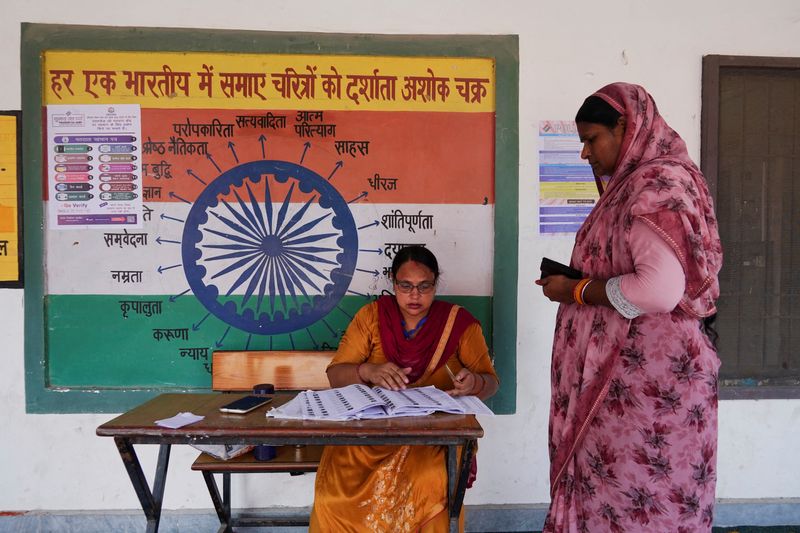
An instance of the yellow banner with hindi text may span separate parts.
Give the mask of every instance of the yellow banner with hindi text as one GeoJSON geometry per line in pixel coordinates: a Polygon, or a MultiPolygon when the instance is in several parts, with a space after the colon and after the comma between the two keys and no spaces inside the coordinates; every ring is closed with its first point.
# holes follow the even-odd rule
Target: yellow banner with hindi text
{"type": "Polygon", "coordinates": [[[64,51],[45,51],[43,81],[44,104],[139,104],[144,108],[343,110],[376,111],[495,112],[495,63],[491,58],[369,56],[266,54],[192,52],[64,51]]]}

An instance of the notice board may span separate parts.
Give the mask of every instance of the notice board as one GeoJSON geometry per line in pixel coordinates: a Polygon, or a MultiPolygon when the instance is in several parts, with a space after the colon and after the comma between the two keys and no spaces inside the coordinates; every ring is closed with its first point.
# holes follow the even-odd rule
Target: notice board
{"type": "Polygon", "coordinates": [[[514,412],[517,260],[517,39],[512,36],[379,36],[63,26],[23,24],[25,171],[27,405],[31,412],[120,411],[161,391],[209,389],[211,354],[216,349],[333,350],[356,310],[392,288],[387,275],[394,255],[407,244],[425,244],[439,257],[442,274],[437,297],[463,305],[481,321],[503,386],[491,405],[496,413],[514,412]]]}
{"type": "Polygon", "coordinates": [[[0,111],[0,288],[15,288],[22,287],[22,270],[21,213],[19,209],[21,194],[21,141],[20,134],[21,128],[20,111],[0,111]]]}

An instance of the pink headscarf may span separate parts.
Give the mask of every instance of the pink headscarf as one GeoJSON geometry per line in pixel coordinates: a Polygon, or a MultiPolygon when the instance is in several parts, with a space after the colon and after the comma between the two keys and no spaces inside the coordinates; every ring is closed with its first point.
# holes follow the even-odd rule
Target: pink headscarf
{"type": "Polygon", "coordinates": [[[594,94],[605,101],[626,118],[626,128],[617,162],[608,187],[582,229],[582,233],[593,222],[592,218],[609,208],[625,215],[622,230],[629,231],[633,218],[638,217],[650,225],[675,250],[686,275],[686,290],[679,306],[691,316],[704,317],[715,313],[715,301],[719,295],[717,276],[722,264],[722,251],[713,204],[703,175],[689,157],[684,141],[665,121],[658,111],[652,97],[641,86],[624,83],[614,83],[604,87],[594,94]]]}

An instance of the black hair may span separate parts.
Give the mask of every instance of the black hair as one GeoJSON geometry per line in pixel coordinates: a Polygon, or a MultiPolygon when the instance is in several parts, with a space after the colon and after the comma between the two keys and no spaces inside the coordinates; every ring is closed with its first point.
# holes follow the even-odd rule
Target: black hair
{"type": "Polygon", "coordinates": [[[422,264],[431,270],[434,275],[434,282],[438,279],[440,273],[437,260],[435,256],[430,250],[423,246],[417,245],[411,245],[403,248],[396,254],[392,263],[392,278],[396,279],[397,274],[402,265],[409,261],[413,261],[422,264]]]}
{"type": "Polygon", "coordinates": [[[612,130],[617,125],[618,120],[622,115],[607,102],[598,96],[592,95],[585,99],[578,111],[575,118],[575,122],[593,123],[603,125],[612,130]]]}
{"type": "Polygon", "coordinates": [[[719,336],[714,325],[717,316],[715,312],[715,314],[709,316],[702,319],[701,324],[701,329],[707,336],[714,347],[716,348],[719,336]]]}

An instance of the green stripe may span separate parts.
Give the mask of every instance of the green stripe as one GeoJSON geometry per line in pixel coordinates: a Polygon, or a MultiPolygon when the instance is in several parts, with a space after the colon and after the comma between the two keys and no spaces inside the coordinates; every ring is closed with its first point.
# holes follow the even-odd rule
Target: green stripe
{"type": "MultiPolygon", "coordinates": [[[[357,296],[346,296],[330,314],[306,329],[287,334],[271,336],[252,335],[229,326],[206,311],[196,298],[189,296],[170,301],[162,295],[126,297],[110,295],[52,295],[46,298],[46,308],[49,385],[51,389],[97,391],[144,389],[163,390],[206,389],[210,387],[210,356],[215,349],[244,350],[300,350],[335,349],[352,316],[371,299],[357,296]],[[124,318],[120,301],[161,301],[161,314],[143,315],[128,309],[124,318]],[[188,340],[156,338],[153,330],[186,329],[188,340]],[[183,354],[181,348],[199,348],[205,354],[196,358],[183,354]]],[[[444,298],[466,308],[481,321],[487,339],[491,339],[491,299],[487,297],[455,297],[444,298]]]]}
{"type": "MultiPolygon", "coordinates": [[[[50,387],[106,389],[121,388],[210,388],[210,355],[215,349],[238,350],[335,350],[343,333],[356,311],[371,300],[355,296],[346,296],[328,316],[309,327],[292,333],[272,336],[251,335],[228,325],[206,311],[195,297],[182,297],[171,303],[161,295],[130,297],[99,295],[55,295],[47,298],[47,323],[56,325],[48,328],[50,387]],[[148,317],[129,310],[127,319],[122,316],[120,301],[162,301],[162,314],[148,317]],[[155,329],[185,329],[189,340],[156,338],[155,329]],[[181,355],[181,348],[198,348],[207,352],[207,358],[181,355]]],[[[490,298],[486,297],[454,297],[446,299],[469,309],[486,326],[487,337],[491,338],[490,298]]]]}

